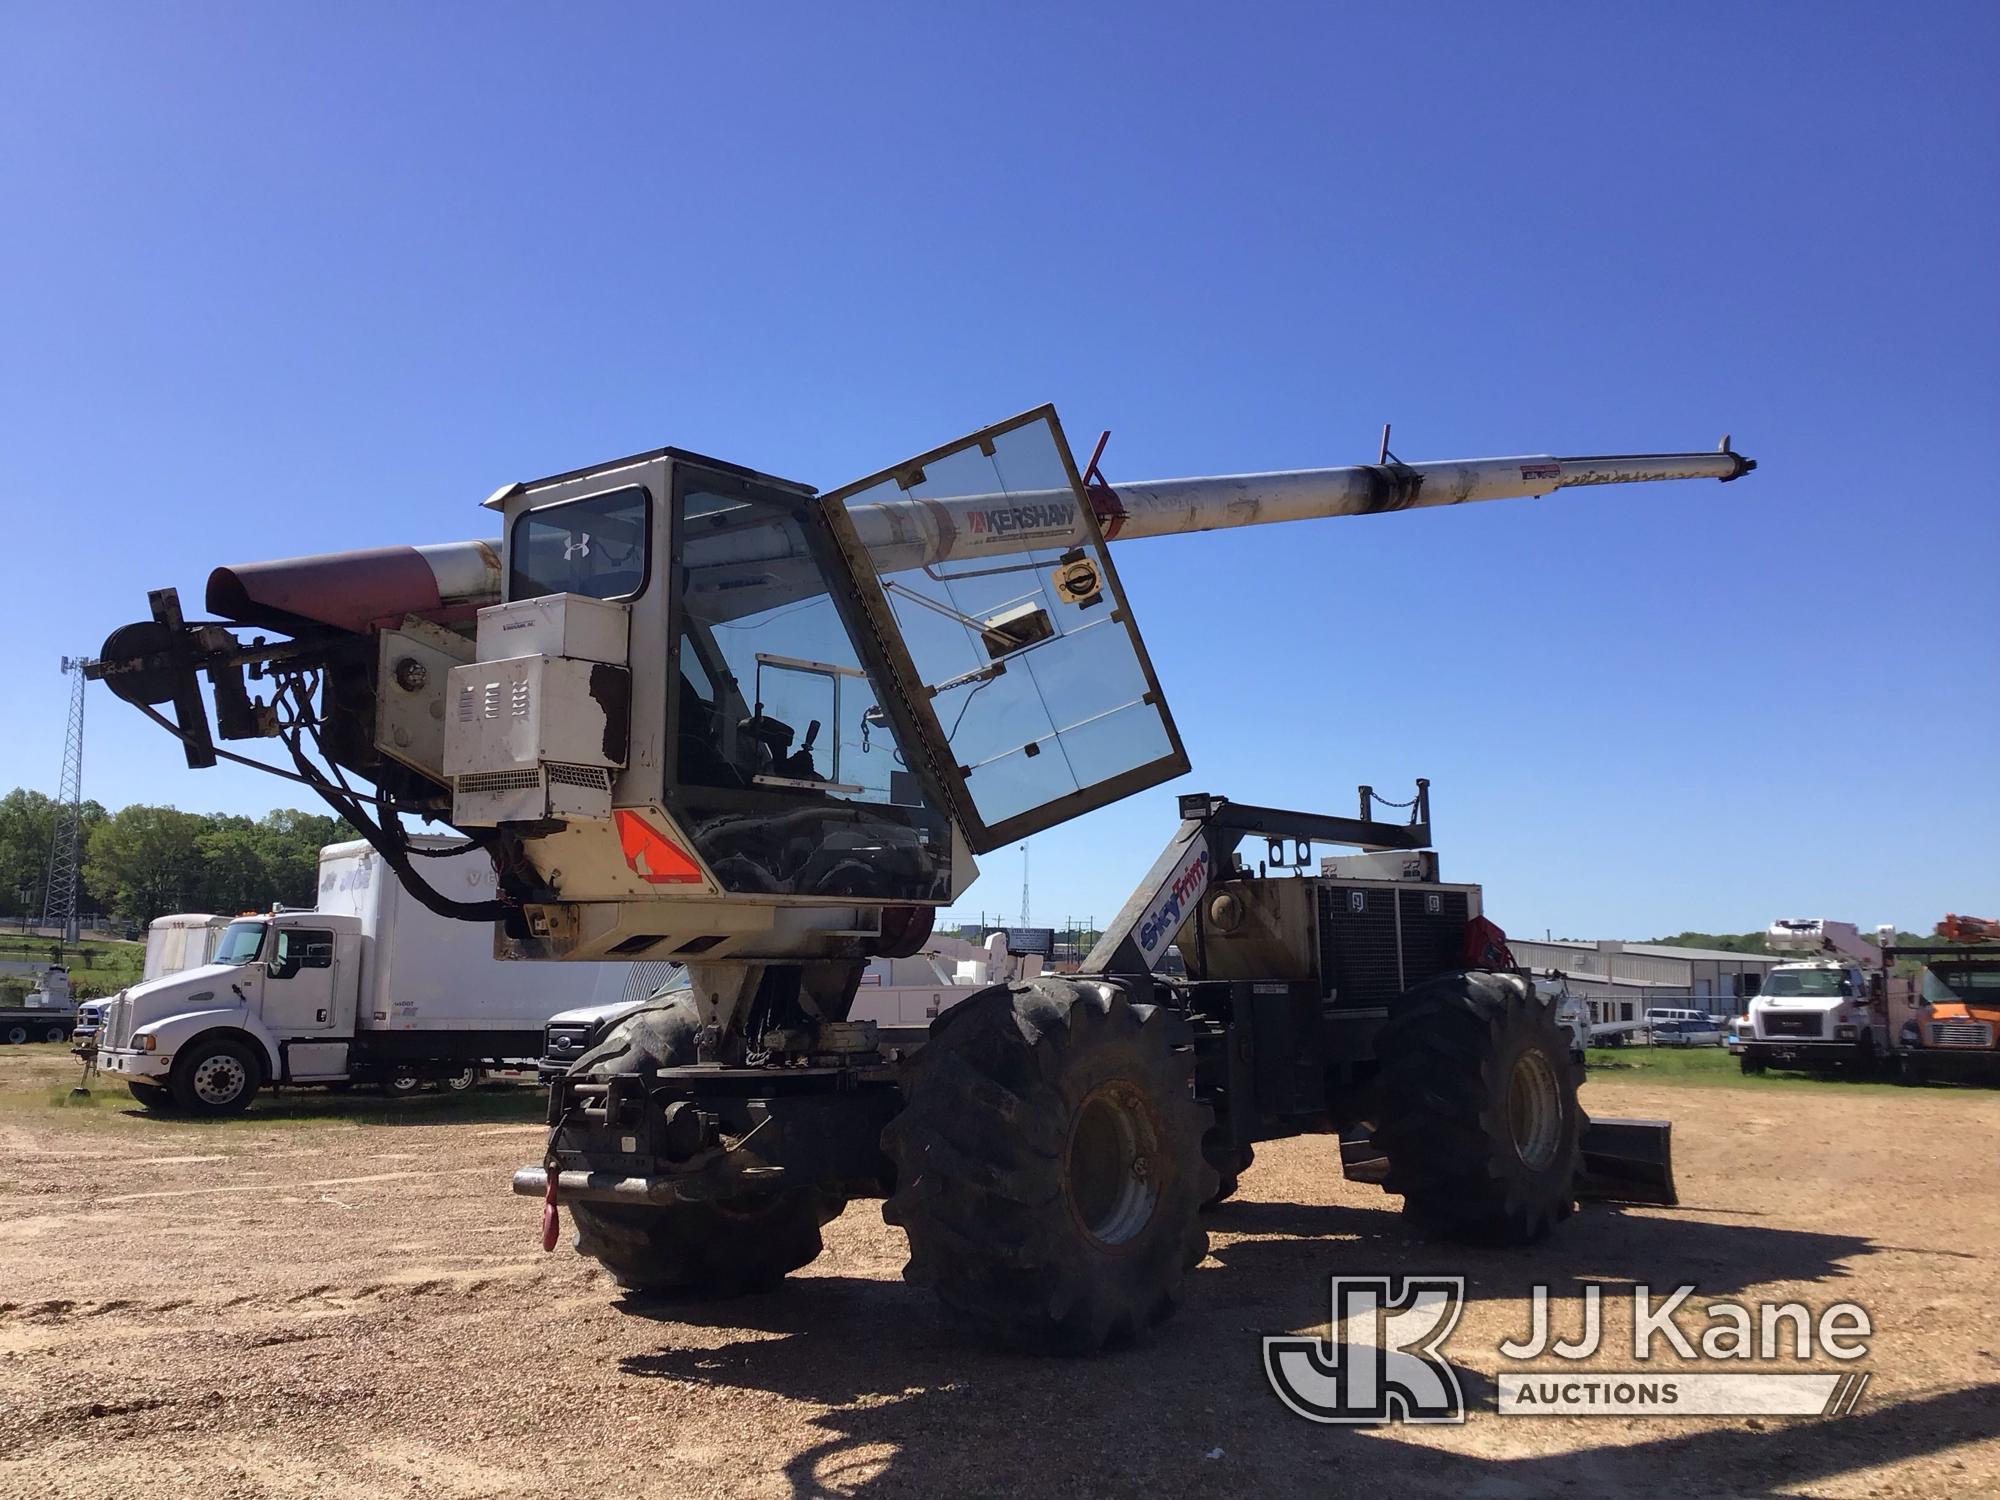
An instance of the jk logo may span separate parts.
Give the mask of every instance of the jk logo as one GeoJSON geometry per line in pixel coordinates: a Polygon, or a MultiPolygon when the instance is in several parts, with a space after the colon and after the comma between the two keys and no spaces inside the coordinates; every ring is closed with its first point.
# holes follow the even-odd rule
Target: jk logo
{"type": "Polygon", "coordinates": [[[1466,1407],[1456,1372],[1438,1352],[1458,1321],[1464,1301],[1463,1277],[1332,1277],[1328,1339],[1270,1335],[1263,1340],[1265,1371],[1276,1394],[1291,1410],[1311,1421],[1333,1424],[1464,1423],[1466,1407]]]}

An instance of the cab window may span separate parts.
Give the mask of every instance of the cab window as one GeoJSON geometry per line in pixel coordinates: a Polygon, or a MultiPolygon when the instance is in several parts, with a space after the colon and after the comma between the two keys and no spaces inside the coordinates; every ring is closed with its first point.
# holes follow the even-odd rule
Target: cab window
{"type": "Polygon", "coordinates": [[[294,928],[282,928],[278,932],[273,945],[272,971],[275,976],[295,973],[303,969],[332,967],[335,935],[329,930],[294,928]]]}
{"type": "Polygon", "coordinates": [[[224,932],[212,960],[217,963],[238,966],[251,962],[258,956],[265,935],[265,923],[253,922],[232,922],[224,932]]]}
{"type": "Polygon", "coordinates": [[[570,592],[602,600],[628,599],[642,591],[648,575],[650,539],[650,495],[643,486],[628,487],[525,511],[515,519],[510,540],[508,599],[519,600],[570,592]]]}

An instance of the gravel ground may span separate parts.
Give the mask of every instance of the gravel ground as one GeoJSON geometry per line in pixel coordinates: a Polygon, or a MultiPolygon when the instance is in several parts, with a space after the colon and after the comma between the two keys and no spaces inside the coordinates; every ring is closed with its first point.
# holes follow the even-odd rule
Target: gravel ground
{"type": "MultiPolygon", "coordinates": [[[[59,1048],[0,1052],[0,1496],[319,1497],[1324,1494],[1491,1496],[2000,1494],[2000,1345],[1991,1165],[2000,1094],[1669,1087],[1595,1074],[1585,1097],[1594,1112],[1674,1118],[1683,1209],[1584,1212],[1538,1252],[1474,1252],[1416,1240],[1378,1189],[1344,1183],[1327,1137],[1263,1146],[1238,1198],[1212,1217],[1212,1248],[1180,1314],[1140,1348],[1079,1362],[1000,1355],[966,1345],[923,1293],[901,1283],[902,1239],[864,1202],[827,1227],[827,1254],[775,1293],[711,1306],[633,1302],[566,1248],[540,1253],[536,1205],[507,1194],[506,1176],[539,1153],[538,1102],[523,1089],[456,1101],[307,1100],[220,1125],[173,1123],[118,1106],[56,1107],[71,1072],[59,1048]],[[1581,1278],[1826,1303],[1857,1299],[1873,1312],[1872,1384],[1855,1415],[1839,1420],[1501,1418],[1488,1409],[1501,1339],[1526,1330],[1529,1285],[1554,1284],[1558,1330],[1573,1330],[1581,1278]],[[1281,1408],[1261,1372],[1260,1335],[1324,1332],[1330,1274],[1463,1273],[1470,1303],[1449,1349],[1476,1407],[1463,1427],[1318,1427],[1281,1408]]],[[[1605,1369],[1632,1367],[1617,1296],[1607,1294],[1605,1369]]]]}

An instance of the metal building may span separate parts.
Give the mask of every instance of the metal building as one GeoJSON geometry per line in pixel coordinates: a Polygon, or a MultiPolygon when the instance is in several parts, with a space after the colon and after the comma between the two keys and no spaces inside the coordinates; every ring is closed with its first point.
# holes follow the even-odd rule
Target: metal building
{"type": "Polygon", "coordinates": [[[1610,940],[1599,941],[1510,939],[1508,943],[1518,963],[1537,972],[1556,971],[1566,978],[1570,992],[1586,999],[1593,1023],[1643,1020],[1648,1009],[1681,1008],[1733,1015],[1760,986],[1763,976],[1786,957],[1610,940]]]}

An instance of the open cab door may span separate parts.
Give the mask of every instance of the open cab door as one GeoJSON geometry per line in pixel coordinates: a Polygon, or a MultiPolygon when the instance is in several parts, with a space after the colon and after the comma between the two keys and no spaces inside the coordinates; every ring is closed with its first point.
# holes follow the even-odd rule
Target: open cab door
{"type": "Polygon", "coordinates": [[[823,512],[857,587],[859,604],[889,670],[877,713],[923,761],[911,765],[943,803],[974,853],[984,853],[1180,775],[1189,764],[1053,408],[1044,405],[826,495],[823,512]]]}

